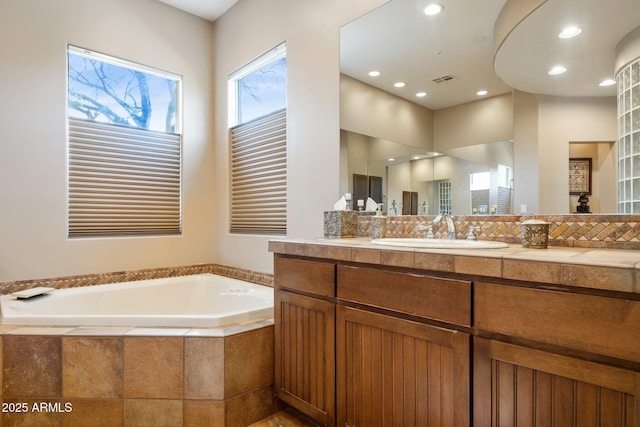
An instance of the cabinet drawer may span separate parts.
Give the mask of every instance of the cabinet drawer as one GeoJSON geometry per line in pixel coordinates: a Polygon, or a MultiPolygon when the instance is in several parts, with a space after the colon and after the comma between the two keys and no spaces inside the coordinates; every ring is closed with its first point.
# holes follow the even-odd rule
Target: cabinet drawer
{"type": "Polygon", "coordinates": [[[319,262],[288,258],[277,255],[274,262],[274,279],[276,288],[283,288],[302,291],[324,296],[331,297],[335,297],[335,265],[331,263],[319,262]]]}
{"type": "Polygon", "coordinates": [[[446,279],[414,274],[393,272],[368,268],[364,268],[345,266],[338,266],[337,292],[338,297],[345,300],[356,302],[427,318],[465,326],[471,326],[471,283],[466,281],[446,279]]]}
{"type": "Polygon", "coordinates": [[[640,334],[640,301],[554,291],[500,285],[485,283],[476,283],[474,290],[475,325],[482,330],[523,338],[632,361],[640,362],[640,342],[637,338],[640,334]]]}

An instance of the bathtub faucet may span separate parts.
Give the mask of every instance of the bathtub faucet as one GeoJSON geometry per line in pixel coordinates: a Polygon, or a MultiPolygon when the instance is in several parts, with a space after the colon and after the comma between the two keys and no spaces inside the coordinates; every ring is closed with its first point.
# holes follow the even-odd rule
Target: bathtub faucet
{"type": "Polygon", "coordinates": [[[456,235],[455,224],[453,218],[450,214],[442,213],[437,215],[433,221],[434,224],[438,224],[444,219],[447,225],[447,239],[452,240],[456,239],[456,235]]]}

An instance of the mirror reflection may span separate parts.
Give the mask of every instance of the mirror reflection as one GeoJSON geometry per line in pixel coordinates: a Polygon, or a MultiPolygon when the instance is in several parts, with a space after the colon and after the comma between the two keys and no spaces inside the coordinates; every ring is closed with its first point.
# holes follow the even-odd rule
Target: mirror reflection
{"type": "Polygon", "coordinates": [[[590,0],[539,0],[540,5],[501,44],[496,40],[503,26],[501,12],[509,6],[507,0],[462,1],[442,0],[443,12],[438,16],[425,16],[422,10],[430,2],[414,0],[393,0],[341,28],[341,147],[340,192],[354,192],[354,174],[363,182],[371,177],[382,182],[381,201],[387,214],[436,214],[444,211],[456,215],[485,214],[561,214],[577,212],[580,195],[570,190],[570,158],[591,158],[589,213],[617,212],[616,179],[617,102],[615,86],[597,86],[599,80],[613,77],[616,43],[640,24],[640,13],[631,0],[615,0],[615,8],[590,0]],[[574,45],[580,47],[577,53],[557,44],[555,35],[547,41],[532,36],[537,31],[549,35],[570,16],[586,26],[574,45]],[[550,75],[539,71],[549,65],[548,51],[558,57],[567,52],[578,65],[560,80],[549,80],[550,75]],[[618,25],[603,26],[602,13],[618,25]]]}

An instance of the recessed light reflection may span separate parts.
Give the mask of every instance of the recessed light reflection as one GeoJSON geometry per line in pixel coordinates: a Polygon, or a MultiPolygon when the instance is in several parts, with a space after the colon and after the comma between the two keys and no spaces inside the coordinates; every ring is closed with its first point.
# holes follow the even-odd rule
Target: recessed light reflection
{"type": "Polygon", "coordinates": [[[381,73],[378,71],[370,71],[368,74],[369,76],[374,77],[380,76],[381,73]]]}
{"type": "Polygon", "coordinates": [[[424,13],[429,16],[436,15],[440,13],[445,8],[440,4],[430,4],[424,9],[424,13]]]}
{"type": "Polygon", "coordinates": [[[564,28],[559,34],[558,37],[563,39],[570,38],[574,37],[578,35],[582,32],[582,29],[578,27],[574,26],[564,28]]]}
{"type": "Polygon", "coordinates": [[[427,95],[426,92],[418,92],[417,94],[416,92],[416,97],[425,97],[427,95]]]}
{"type": "Polygon", "coordinates": [[[604,87],[611,86],[616,84],[616,80],[612,79],[606,79],[599,83],[599,86],[604,87]]]}
{"type": "Polygon", "coordinates": [[[555,66],[549,70],[548,74],[553,75],[557,75],[562,74],[568,70],[563,66],[559,65],[558,65],[556,66],[555,66]]]}
{"type": "Polygon", "coordinates": [[[393,158],[388,158],[387,160],[391,162],[395,161],[397,159],[393,158]]]}

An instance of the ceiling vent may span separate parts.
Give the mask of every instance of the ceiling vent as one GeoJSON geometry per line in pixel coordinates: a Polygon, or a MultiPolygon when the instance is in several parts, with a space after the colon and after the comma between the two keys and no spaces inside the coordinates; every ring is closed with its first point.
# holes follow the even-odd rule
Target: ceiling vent
{"type": "Polygon", "coordinates": [[[439,84],[450,83],[454,81],[455,80],[459,80],[458,78],[452,75],[448,74],[432,80],[436,83],[439,84]]]}

